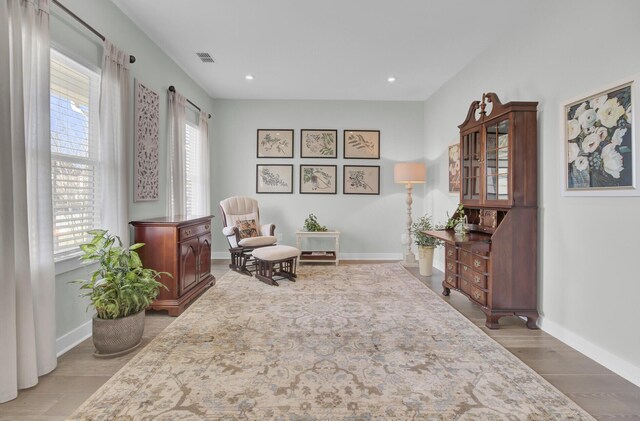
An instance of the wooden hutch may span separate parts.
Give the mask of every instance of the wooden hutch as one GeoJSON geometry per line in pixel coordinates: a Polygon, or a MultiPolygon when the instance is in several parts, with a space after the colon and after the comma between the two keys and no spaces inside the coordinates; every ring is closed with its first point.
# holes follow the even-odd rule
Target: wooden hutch
{"type": "Polygon", "coordinates": [[[443,283],[443,295],[448,296],[451,289],[459,291],[481,307],[486,316],[486,327],[497,329],[500,317],[513,315],[526,317],[528,328],[537,328],[537,194],[537,102],[510,102],[502,105],[495,93],[488,93],[472,103],[465,120],[460,126],[460,156],[462,173],[460,199],[471,230],[468,234],[457,234],[452,230],[427,231],[427,234],[445,241],[445,277],[443,283]]]}
{"type": "Polygon", "coordinates": [[[172,216],[129,222],[134,228],[135,243],[145,243],[145,246],[138,250],[143,265],[161,272],[169,272],[171,276],[161,275],[160,280],[168,289],[161,288],[160,293],[151,306],[155,310],[167,310],[170,316],[179,316],[186,306],[208,287],[215,283],[215,279],[211,273],[211,226],[212,216],[193,218],[185,218],[181,216],[172,216]]]}

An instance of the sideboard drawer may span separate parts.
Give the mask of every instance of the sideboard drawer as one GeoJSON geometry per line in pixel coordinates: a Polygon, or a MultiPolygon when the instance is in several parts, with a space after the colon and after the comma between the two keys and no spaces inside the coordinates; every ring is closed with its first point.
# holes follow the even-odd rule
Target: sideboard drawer
{"type": "Polygon", "coordinates": [[[487,272],[487,263],[488,259],[487,257],[473,254],[471,257],[470,267],[474,270],[484,273],[487,272]]]}
{"type": "Polygon", "coordinates": [[[183,227],[179,229],[179,234],[180,242],[190,238],[203,234],[208,233],[212,230],[209,222],[205,222],[200,224],[183,227]]]}
{"type": "Polygon", "coordinates": [[[446,244],[445,247],[445,251],[446,259],[448,259],[457,260],[458,256],[457,253],[458,251],[455,245],[446,244]]]}
{"type": "Polygon", "coordinates": [[[478,303],[483,306],[486,306],[487,298],[487,293],[477,288],[472,285],[469,285],[469,294],[473,301],[477,302],[478,303]]]}
{"type": "Polygon", "coordinates": [[[451,287],[453,288],[457,288],[458,286],[457,276],[456,275],[451,273],[447,273],[445,279],[445,283],[451,287]]]}
{"type": "Polygon", "coordinates": [[[487,289],[487,276],[484,274],[471,269],[465,265],[461,265],[462,267],[460,272],[463,277],[472,285],[479,288],[483,289],[487,289]]]}
{"type": "Polygon", "coordinates": [[[458,272],[457,263],[453,260],[446,259],[446,273],[457,274],[458,272]]]}

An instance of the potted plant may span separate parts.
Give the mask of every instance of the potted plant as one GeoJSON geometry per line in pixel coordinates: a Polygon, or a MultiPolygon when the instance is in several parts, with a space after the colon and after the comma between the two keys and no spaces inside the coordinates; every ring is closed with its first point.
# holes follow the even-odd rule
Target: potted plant
{"type": "Polygon", "coordinates": [[[304,228],[306,231],[315,232],[325,232],[328,230],[326,226],[321,226],[317,220],[317,217],[313,214],[309,214],[308,218],[306,218],[304,224],[304,228]]]}
{"type": "Polygon", "coordinates": [[[431,276],[432,274],[433,259],[434,249],[442,244],[442,242],[436,238],[424,234],[424,231],[439,229],[441,228],[434,225],[431,216],[424,215],[411,225],[411,232],[414,238],[414,243],[418,246],[419,264],[419,273],[423,276],[431,276]]]}
{"type": "Polygon", "coordinates": [[[83,253],[80,259],[87,262],[93,262],[99,265],[88,280],[79,280],[74,282],[81,284],[80,289],[85,292],[80,296],[88,296],[96,312],[93,318],[93,342],[96,349],[95,356],[108,357],[122,355],[136,348],[141,342],[144,329],[145,310],[157,296],[161,287],[166,287],[155,279],[162,274],[171,275],[164,272],[160,273],[152,269],[144,268],[136,250],[145,245],[141,242],[124,248],[120,237],[109,234],[106,230],[93,230],[88,232],[93,237],[89,243],[79,246],[83,253]]]}

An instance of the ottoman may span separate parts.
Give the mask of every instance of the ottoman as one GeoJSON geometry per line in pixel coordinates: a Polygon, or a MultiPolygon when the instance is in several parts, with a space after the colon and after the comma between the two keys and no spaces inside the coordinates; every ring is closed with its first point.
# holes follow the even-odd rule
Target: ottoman
{"type": "Polygon", "coordinates": [[[256,270],[255,274],[256,278],[270,285],[278,286],[279,285],[274,278],[275,275],[295,282],[296,274],[296,268],[297,260],[300,254],[300,250],[294,247],[283,245],[275,245],[255,249],[252,253],[256,264],[256,270]]]}

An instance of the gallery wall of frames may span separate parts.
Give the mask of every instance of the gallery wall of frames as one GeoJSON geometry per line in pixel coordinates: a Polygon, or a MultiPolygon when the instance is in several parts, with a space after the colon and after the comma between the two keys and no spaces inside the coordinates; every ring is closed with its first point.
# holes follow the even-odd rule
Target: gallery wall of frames
{"type": "Polygon", "coordinates": [[[299,194],[325,194],[334,195],[338,193],[338,185],[342,184],[341,193],[347,195],[380,195],[380,165],[367,165],[380,159],[380,146],[381,138],[379,130],[343,130],[341,143],[336,129],[300,129],[296,140],[296,129],[257,129],[256,155],[261,161],[256,166],[256,194],[292,194],[295,175],[299,177],[299,194]],[[297,173],[294,165],[285,163],[287,159],[293,159],[297,153],[301,159],[310,159],[300,164],[297,173]],[[337,159],[340,145],[343,159],[354,160],[339,167],[330,160],[337,159]]]}

